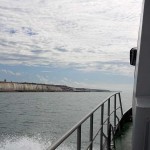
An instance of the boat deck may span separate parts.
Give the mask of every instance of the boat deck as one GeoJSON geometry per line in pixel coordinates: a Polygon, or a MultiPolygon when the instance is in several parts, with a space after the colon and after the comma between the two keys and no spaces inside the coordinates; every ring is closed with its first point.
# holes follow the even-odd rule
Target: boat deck
{"type": "Polygon", "coordinates": [[[132,129],[133,127],[132,122],[127,122],[129,123],[126,123],[123,127],[121,134],[117,136],[116,141],[116,150],[131,150],[132,148],[132,142],[131,144],[132,140],[132,129]]]}

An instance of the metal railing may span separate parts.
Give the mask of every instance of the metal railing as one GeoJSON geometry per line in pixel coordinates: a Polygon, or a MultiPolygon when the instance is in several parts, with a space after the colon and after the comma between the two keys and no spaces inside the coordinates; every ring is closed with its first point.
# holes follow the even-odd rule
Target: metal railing
{"type": "Polygon", "coordinates": [[[93,150],[93,144],[96,138],[99,134],[100,132],[100,150],[104,150],[104,148],[108,150],[111,150],[113,146],[114,147],[115,147],[114,134],[116,130],[118,124],[123,115],[123,112],[121,98],[120,92],[116,92],[107,98],[95,108],[81,120],[75,125],[55,143],[50,147],[46,150],[54,150],[59,147],[59,145],[63,143],[74,131],[77,131],[77,142],[76,140],[77,146],[77,150],[81,150],[81,131],[82,125],[88,118],[90,119],[89,138],[89,142],[86,148],[86,150],[93,150]],[[101,112],[100,125],[100,126],[98,130],[94,136],[93,133],[93,122],[94,114],[99,108],[101,112]],[[107,133],[104,133],[104,125],[107,125],[107,133]],[[120,108],[120,118],[118,117],[117,112],[120,108]],[[106,108],[107,106],[107,112],[104,112],[104,108],[106,108]],[[119,106],[117,106],[117,99],[119,103],[119,106]],[[110,118],[112,115],[113,119],[111,120],[110,118]],[[113,109],[114,110],[110,111],[112,108],[113,106],[113,109]],[[108,117],[104,118],[104,115],[106,116],[108,117]],[[112,104],[113,101],[113,105],[112,104]],[[111,106],[110,104],[111,102],[111,106]],[[104,140],[105,138],[105,142],[104,140]]]}

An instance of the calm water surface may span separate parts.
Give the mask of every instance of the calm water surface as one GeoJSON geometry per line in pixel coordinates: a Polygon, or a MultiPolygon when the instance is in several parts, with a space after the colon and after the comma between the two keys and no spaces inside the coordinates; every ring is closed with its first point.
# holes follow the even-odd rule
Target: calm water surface
{"type": "MultiPolygon", "coordinates": [[[[112,94],[108,92],[90,93],[0,93],[0,150],[44,150],[69,129],[76,123],[81,119],[91,110],[98,104],[103,101],[103,99],[112,94]]],[[[127,110],[131,105],[131,99],[132,95],[129,93],[122,93],[122,99],[124,106],[124,110],[127,110]]],[[[62,149],[71,149],[70,147],[64,144],[62,149]]]]}

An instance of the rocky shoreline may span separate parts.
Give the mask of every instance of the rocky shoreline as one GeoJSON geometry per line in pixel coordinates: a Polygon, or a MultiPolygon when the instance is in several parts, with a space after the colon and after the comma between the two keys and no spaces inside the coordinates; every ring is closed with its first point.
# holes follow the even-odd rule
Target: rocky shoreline
{"type": "Polygon", "coordinates": [[[34,83],[20,82],[4,82],[0,81],[0,92],[111,92],[108,90],[94,89],[82,88],[78,88],[70,87],[65,85],[61,85],[45,84],[34,83]]]}

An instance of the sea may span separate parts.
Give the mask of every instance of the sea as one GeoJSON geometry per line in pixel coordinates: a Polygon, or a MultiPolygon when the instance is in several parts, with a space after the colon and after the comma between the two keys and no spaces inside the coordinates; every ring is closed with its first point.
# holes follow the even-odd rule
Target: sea
{"type": "MultiPolygon", "coordinates": [[[[45,150],[53,143],[59,138],[75,124],[100,103],[106,98],[114,92],[40,92],[7,92],[4,93],[0,93],[0,150],[45,150]]],[[[132,104],[132,93],[126,92],[122,92],[121,94],[124,112],[130,108],[132,104]]],[[[60,150],[71,150],[76,149],[76,143],[75,145],[76,137],[75,139],[76,133],[74,133],[73,137],[69,140],[61,145],[60,150]]],[[[88,132],[85,125],[83,125],[83,135],[85,138],[88,137],[88,132]]],[[[100,120],[96,119],[97,124],[99,125],[99,121],[100,120]]]]}

